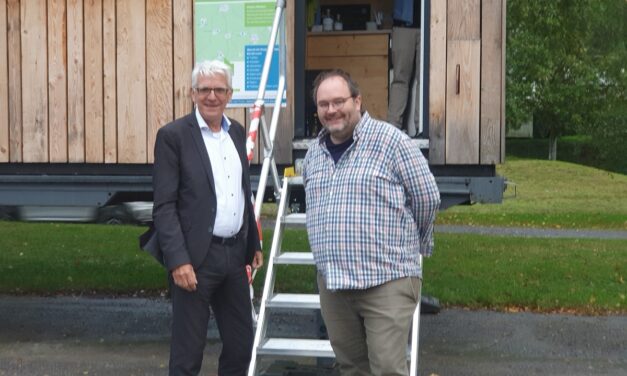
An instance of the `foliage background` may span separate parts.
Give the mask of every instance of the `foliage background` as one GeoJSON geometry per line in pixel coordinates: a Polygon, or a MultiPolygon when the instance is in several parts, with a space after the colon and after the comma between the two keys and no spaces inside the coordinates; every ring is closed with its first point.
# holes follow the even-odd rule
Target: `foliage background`
{"type": "Polygon", "coordinates": [[[625,23],[627,16],[627,2],[623,0],[524,0],[512,0],[507,2],[507,42],[506,47],[507,61],[506,88],[507,126],[515,129],[532,116],[540,136],[549,138],[549,159],[556,159],[558,137],[575,134],[588,136],[593,151],[602,164],[624,158],[623,144],[627,138],[627,99],[625,93],[627,55],[625,45],[627,38],[625,23]]]}

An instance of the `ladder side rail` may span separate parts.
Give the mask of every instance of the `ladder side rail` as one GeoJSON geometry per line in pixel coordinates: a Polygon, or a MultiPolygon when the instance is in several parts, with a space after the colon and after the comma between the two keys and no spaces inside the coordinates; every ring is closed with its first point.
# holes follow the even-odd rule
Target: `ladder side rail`
{"type": "MultiPolygon", "coordinates": [[[[421,280],[420,292],[418,298],[418,303],[413,315],[411,334],[411,343],[410,366],[410,376],[418,376],[419,335],[420,315],[421,302],[422,290],[422,282],[421,280]]],[[[422,270],[423,262],[423,258],[421,254],[419,257],[419,262],[422,270]]]]}
{"type": "Polygon", "coordinates": [[[249,132],[246,144],[248,161],[251,163],[253,156],[252,152],[255,146],[260,119],[263,112],[265,92],[273,55],[274,47],[276,43],[277,35],[280,30],[280,28],[283,11],[285,7],[285,0],[277,0],[276,3],[275,13],[269,40],[267,46],[266,54],[262,70],[256,101],[251,109],[252,117],[249,128],[249,132]]]}
{"type": "Polygon", "coordinates": [[[283,234],[283,225],[280,219],[285,213],[289,199],[288,190],[288,179],[284,179],[283,183],[281,199],[279,205],[278,213],[273,236],[272,244],[267,264],[263,291],[259,311],[252,352],[250,365],[248,371],[248,376],[254,376],[256,372],[257,362],[257,351],[263,338],[265,338],[267,324],[266,311],[267,302],[273,293],[275,277],[274,262],[275,259],[281,251],[280,247],[283,234]]]}
{"type": "MultiPolygon", "coordinates": [[[[268,174],[270,169],[273,175],[273,183],[275,198],[279,199],[281,192],[280,180],[274,159],[274,147],[273,142],[277,127],[280,110],[276,110],[277,100],[275,100],[275,109],[273,109],[273,113],[270,131],[269,133],[265,124],[265,118],[261,118],[262,123],[261,130],[262,137],[264,141],[264,160],[262,164],[262,168],[260,174],[254,208],[255,214],[255,219],[258,221],[260,217],[260,213],[266,186],[268,174]]],[[[280,105],[282,94],[285,89],[285,77],[280,75],[278,92],[281,96],[277,96],[278,100],[278,105],[280,105]]]]}
{"type": "Polygon", "coordinates": [[[281,185],[279,176],[274,158],[274,142],[276,135],[280,116],[282,99],[286,89],[286,80],[284,75],[282,74],[279,78],[278,90],[274,105],[271,122],[269,137],[272,147],[271,153],[272,165],[271,163],[272,171],[271,169],[274,184],[275,194],[277,200],[281,193],[280,188],[281,185]]]}
{"type": "Polygon", "coordinates": [[[271,64],[274,47],[275,46],[281,20],[285,6],[285,0],[277,0],[276,5],[275,14],[269,41],[268,41],[266,54],[262,71],[257,98],[257,100],[261,100],[263,102],[265,96],[265,92],[271,64]]]}

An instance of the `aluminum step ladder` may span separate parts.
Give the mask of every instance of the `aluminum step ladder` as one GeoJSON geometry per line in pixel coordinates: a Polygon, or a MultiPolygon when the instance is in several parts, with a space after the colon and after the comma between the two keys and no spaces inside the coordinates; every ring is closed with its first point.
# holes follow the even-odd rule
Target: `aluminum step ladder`
{"type": "Polygon", "coordinates": [[[334,354],[328,340],[300,338],[271,338],[266,335],[268,326],[269,317],[274,309],[281,308],[312,310],[320,310],[320,301],[318,294],[275,293],[275,285],[277,270],[276,265],[308,265],[315,268],[312,252],[307,250],[283,252],[282,243],[285,228],[292,226],[304,226],[306,219],[306,215],[301,213],[289,213],[290,193],[294,187],[302,188],[302,177],[289,178],[285,177],[283,182],[270,252],[266,266],[266,275],[259,310],[252,354],[248,375],[251,376],[259,374],[259,358],[266,356],[285,358],[292,357],[325,358],[334,358],[334,354]]]}
{"type": "MultiPolygon", "coordinates": [[[[296,226],[303,226],[306,222],[306,213],[289,213],[290,194],[293,188],[302,189],[302,177],[289,178],[285,177],[283,182],[271,248],[268,260],[263,292],[260,304],[252,355],[248,376],[259,375],[259,361],[261,357],[270,357],[291,358],[295,357],[318,358],[334,358],[334,353],[328,340],[320,339],[292,338],[272,338],[267,336],[268,322],[273,310],[277,308],[282,308],[316,310],[320,310],[320,302],[318,294],[309,294],[279,293],[275,292],[275,283],[277,272],[276,265],[308,265],[315,267],[312,253],[307,250],[283,252],[282,244],[285,227],[296,226]]],[[[408,348],[408,359],[410,363],[410,375],[417,375],[420,304],[418,304],[414,313],[410,341],[408,348]]]]}

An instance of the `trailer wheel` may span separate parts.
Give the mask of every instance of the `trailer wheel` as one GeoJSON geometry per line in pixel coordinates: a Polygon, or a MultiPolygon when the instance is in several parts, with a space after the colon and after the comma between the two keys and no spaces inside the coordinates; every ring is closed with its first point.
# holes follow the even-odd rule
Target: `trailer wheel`
{"type": "Polygon", "coordinates": [[[132,215],[128,211],[125,205],[115,205],[111,206],[106,206],[99,209],[97,222],[99,223],[113,225],[132,224],[136,223],[135,222],[132,215]]]}

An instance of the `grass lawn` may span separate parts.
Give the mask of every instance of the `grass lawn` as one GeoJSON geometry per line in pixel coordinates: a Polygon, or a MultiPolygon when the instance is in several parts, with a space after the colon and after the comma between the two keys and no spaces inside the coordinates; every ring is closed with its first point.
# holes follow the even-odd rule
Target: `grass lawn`
{"type": "Polygon", "coordinates": [[[510,186],[504,194],[505,198],[502,204],[481,204],[453,207],[439,214],[437,223],[444,224],[506,226],[513,227],[576,228],[586,228],[627,230],[627,175],[619,174],[567,162],[517,159],[497,167],[497,172],[515,184],[510,186]]]}
{"type": "MultiPolygon", "coordinates": [[[[626,313],[625,284],[627,241],[611,240],[537,239],[472,235],[436,234],[436,255],[425,261],[425,283],[424,292],[438,297],[444,306],[482,307],[502,310],[571,311],[582,313],[626,313]]],[[[137,248],[137,236],[143,231],[143,227],[72,224],[0,222],[0,293],[19,294],[97,293],[102,294],[157,294],[165,290],[166,273],[152,258],[137,248]]],[[[293,266],[286,269],[280,269],[276,284],[278,291],[299,292],[314,291],[315,269],[309,266],[293,266]]],[[[286,230],[283,249],[307,251],[309,247],[305,230],[286,230]]],[[[257,277],[255,285],[259,297],[264,277],[263,270],[257,277]]],[[[264,235],[266,250],[270,245],[272,232],[266,231],[264,235]]]]}
{"type": "MultiPolygon", "coordinates": [[[[443,305],[505,310],[564,311],[583,313],[627,313],[625,277],[627,261],[627,240],[596,240],[550,239],[451,234],[436,234],[436,255],[425,261],[425,293],[438,297],[443,305]]],[[[146,228],[133,226],[5,222],[0,221],[0,293],[17,294],[157,294],[166,290],[166,272],[148,255],[138,249],[137,237],[146,228]]],[[[506,198],[501,205],[476,205],[450,208],[438,216],[438,224],[452,224],[570,228],[627,229],[627,176],[564,162],[532,160],[511,160],[498,168],[500,173],[516,184],[516,195],[511,191],[506,192],[506,198]]],[[[315,269],[307,266],[278,266],[277,290],[287,292],[314,291],[315,269]]],[[[309,251],[306,230],[287,230],[283,244],[285,250],[309,251]]],[[[259,297],[264,277],[262,270],[254,283],[259,297]]],[[[272,204],[264,206],[264,215],[273,218],[276,206],[272,204]]],[[[266,250],[270,247],[271,233],[267,230],[264,234],[266,250]]]]}

